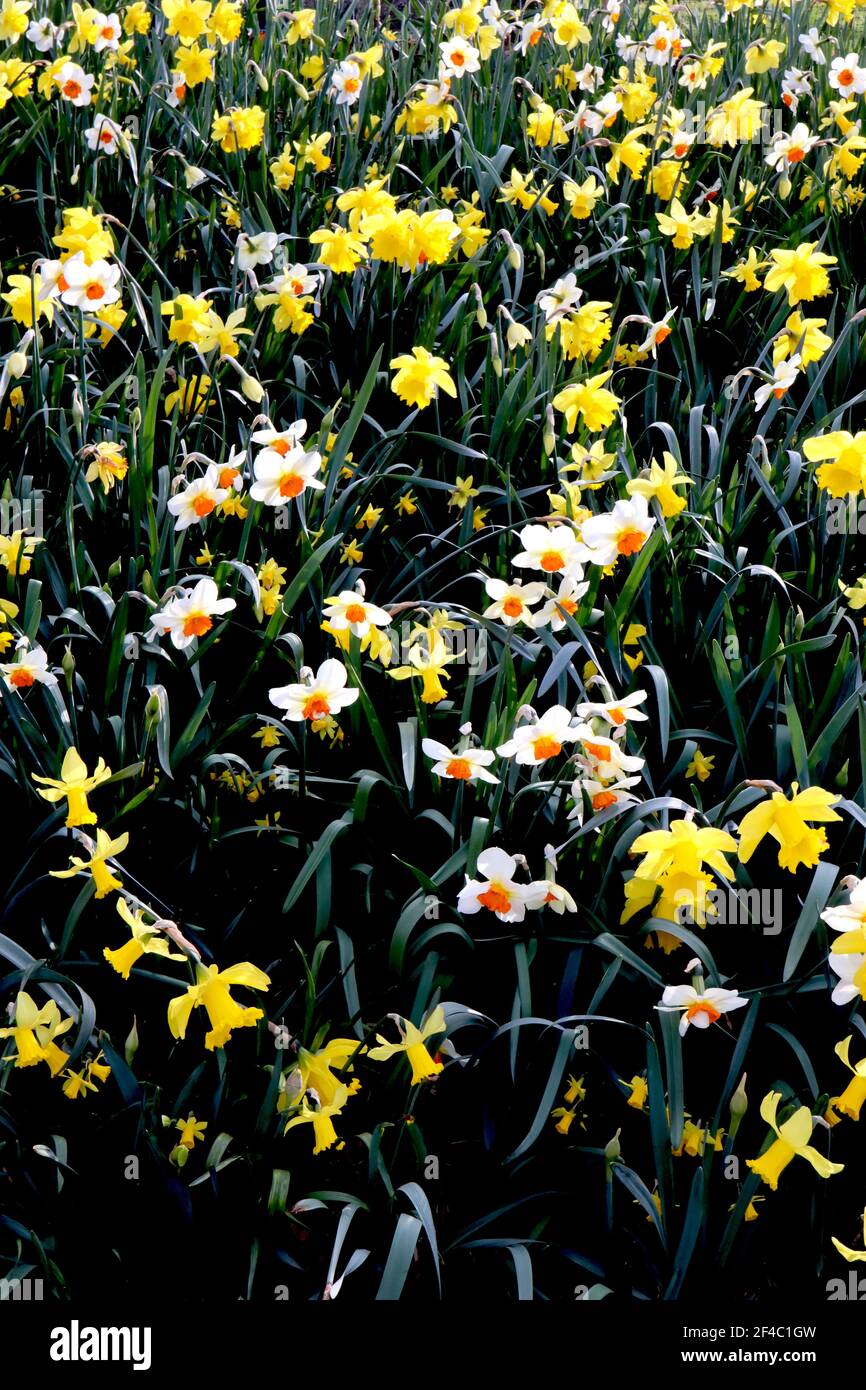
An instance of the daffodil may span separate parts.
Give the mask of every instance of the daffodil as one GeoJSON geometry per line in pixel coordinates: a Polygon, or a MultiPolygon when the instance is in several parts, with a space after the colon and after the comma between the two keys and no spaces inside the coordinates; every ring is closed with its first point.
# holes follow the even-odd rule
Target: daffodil
{"type": "Polygon", "coordinates": [[[117,973],[128,980],[132,969],[142,955],[151,954],[167,959],[186,960],[185,954],[171,951],[169,941],[163,930],[154,923],[149,924],[144,920],[148,914],[141,910],[131,908],[124,897],[117,897],[116,904],[118,914],[131,932],[130,938],[119,948],[104,948],[103,956],[117,973]]]}
{"type": "Polygon", "coordinates": [[[678,515],[686,506],[685,498],[678,496],[674,489],[693,485],[693,480],[679,470],[679,465],[675,457],[667,451],[663,451],[663,466],[659,465],[654,458],[650,460],[649,467],[645,474],[635,479],[630,479],[626,485],[626,491],[630,496],[639,495],[658,502],[664,517],[668,518],[678,515]]]}
{"type": "Polygon", "coordinates": [[[290,1103],[289,1096],[294,1095],[299,1098],[311,1090],[321,1107],[335,1105],[338,1095],[343,1092],[344,1100],[360,1091],[361,1084],[357,1077],[347,1082],[335,1076],[333,1068],[344,1072],[361,1046],[358,1039],[333,1038],[315,1053],[302,1047],[298,1049],[297,1067],[288,1075],[278,1101],[278,1110],[284,1110],[290,1103]]]}
{"type": "Polygon", "coordinates": [[[449,674],[444,668],[456,659],[456,653],[448,650],[440,632],[431,628],[426,634],[424,641],[413,643],[408,652],[408,664],[389,670],[388,675],[397,680],[422,679],[422,702],[427,703],[437,703],[448,696],[442,681],[449,679],[449,674]]]}
{"type": "Polygon", "coordinates": [[[107,864],[108,859],[122,853],[128,845],[129,835],[125,832],[116,839],[112,839],[106,831],[99,827],[96,833],[96,843],[88,861],[75,856],[70,857],[71,869],[50,872],[50,876],[58,878],[69,878],[89,869],[94,883],[96,900],[103,898],[122,886],[122,881],[113,874],[107,864]]]}
{"type": "Polygon", "coordinates": [[[770,1127],[775,1137],[770,1146],[756,1159],[747,1161],[747,1166],[765,1182],[773,1191],[777,1190],[780,1175],[795,1157],[802,1157],[813,1167],[820,1177],[827,1178],[842,1171],[845,1165],[830,1162],[809,1143],[815,1120],[807,1106],[800,1106],[785,1122],[777,1123],[777,1111],[783,1095],[779,1092],[771,1091],[763,1099],[760,1109],[761,1116],[770,1127]]]}
{"type": "Polygon", "coordinates": [[[411,1085],[415,1085],[437,1076],[443,1070],[443,1063],[431,1056],[426,1044],[431,1037],[446,1033],[446,1024],[444,1010],[438,1006],[421,1021],[420,1028],[405,1018],[394,1017],[401,1035],[400,1042],[392,1043],[377,1033],[377,1046],[370,1049],[368,1054],[371,1060],[384,1062],[404,1052],[411,1067],[411,1085]]]}
{"type": "Polygon", "coordinates": [[[706,1029],[726,1013],[746,1005],[748,1000],[738,995],[735,991],[722,988],[696,989],[693,985],[666,986],[663,992],[661,1004],[656,1006],[661,1012],[680,1012],[679,1033],[683,1037],[691,1025],[699,1029],[706,1029]]]}
{"type": "Polygon", "coordinates": [[[845,1090],[840,1096],[832,1098],[830,1103],[832,1108],[848,1116],[855,1121],[859,1121],[861,1108],[866,1098],[866,1056],[858,1063],[854,1064],[850,1061],[849,1050],[853,1035],[849,1035],[838,1043],[834,1049],[837,1055],[852,1074],[852,1078],[845,1090]]]}
{"type": "Polygon", "coordinates": [[[797,783],[792,783],[790,799],[782,791],[773,792],[770,798],[747,812],[740,824],[738,855],[740,862],[747,863],[762,839],[769,834],[779,845],[778,862],[781,867],[795,872],[800,863],[813,868],[829,845],[823,828],[816,829],[807,825],[807,821],[836,822],[842,819],[831,807],[839,801],[839,797],[819,787],[812,787],[799,791],[797,783]]]}
{"type": "Polygon", "coordinates": [[[410,353],[400,355],[391,360],[390,367],[396,372],[391,384],[391,389],[404,403],[423,409],[436,398],[440,389],[456,399],[457,391],[446,360],[432,354],[423,346],[414,346],[410,353]]]}
{"type": "Polygon", "coordinates": [[[190,1015],[195,1008],[204,1007],[212,1028],[205,1036],[205,1047],[210,1050],[224,1047],[234,1029],[253,1026],[264,1016],[262,1008],[241,1006],[231,997],[230,986],[239,985],[261,991],[267,990],[271,981],[263,971],[248,962],[243,962],[222,971],[216,964],[196,966],[196,983],[189,986],[185,993],[172,1000],[168,1007],[168,1019],[170,1031],[175,1038],[181,1039],[185,1037],[190,1015]]]}
{"type": "Polygon", "coordinates": [[[197,1120],[195,1114],[190,1112],[186,1119],[178,1119],[175,1123],[175,1127],[180,1133],[179,1144],[188,1150],[192,1150],[196,1142],[203,1141],[204,1133],[208,1126],[206,1121],[197,1120]]]}
{"type": "Polygon", "coordinates": [[[314,1142],[313,1154],[317,1155],[337,1143],[339,1137],[333,1123],[333,1117],[341,1112],[349,1093],[344,1085],[335,1090],[334,1098],[330,1104],[311,1106],[304,1097],[298,1113],[287,1121],[284,1133],[298,1125],[308,1123],[313,1124],[314,1142]]]}
{"type": "Polygon", "coordinates": [[[708,780],[714,768],[714,755],[704,755],[700,748],[696,747],[691,760],[688,764],[685,773],[686,778],[696,778],[701,782],[708,780]]]}
{"type": "Polygon", "coordinates": [[[16,999],[14,1021],[11,1027],[0,1028],[0,1038],[14,1038],[16,1050],[14,1064],[16,1068],[28,1067],[43,1061],[49,1066],[52,1076],[56,1076],[66,1065],[69,1056],[53,1041],[73,1026],[73,1018],[62,1018],[57,1004],[52,998],[40,1009],[28,993],[20,991],[16,999]]]}
{"type": "Polygon", "coordinates": [[[864,1246],[864,1250],[856,1250],[844,1244],[833,1235],[831,1238],[832,1243],[838,1252],[842,1255],[844,1259],[850,1263],[862,1262],[866,1261],[866,1209],[864,1209],[862,1219],[863,1236],[864,1246]]]}
{"type": "Polygon", "coordinates": [[[769,255],[770,267],[764,279],[764,290],[771,292],[784,288],[787,292],[789,305],[793,307],[802,301],[825,296],[830,291],[830,281],[826,268],[837,264],[837,258],[817,250],[817,242],[800,244],[794,249],[772,249],[769,255]]]}
{"type": "Polygon", "coordinates": [[[53,804],[66,798],[68,804],[66,826],[73,827],[96,823],[96,814],[90,810],[87,799],[88,795],[112,776],[111,771],[100,756],[92,774],[88,773],[87,768],[74,747],[70,747],[65,754],[59,780],[32,774],[33,780],[44,785],[47,789],[37,791],[42,798],[53,804]]]}
{"type": "Polygon", "coordinates": [[[837,430],[805,440],[803,446],[803,453],[810,462],[823,462],[816,472],[817,483],[834,497],[843,497],[866,489],[866,431],[859,431],[855,434],[842,430],[837,430]]]}

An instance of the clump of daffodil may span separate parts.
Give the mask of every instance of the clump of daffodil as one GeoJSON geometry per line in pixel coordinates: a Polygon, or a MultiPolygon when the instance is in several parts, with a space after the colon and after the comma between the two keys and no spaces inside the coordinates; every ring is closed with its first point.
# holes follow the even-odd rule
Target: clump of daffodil
{"type": "Polygon", "coordinates": [[[74,747],[70,747],[65,754],[61,769],[60,780],[32,774],[33,781],[43,784],[46,789],[37,791],[39,795],[51,804],[67,799],[67,828],[96,823],[97,817],[88,805],[87,796],[99,786],[111,778],[111,771],[100,756],[92,774],[88,773],[87,767],[74,747]]]}
{"type": "Polygon", "coordinates": [[[551,1110],[551,1118],[557,1120],[555,1127],[557,1133],[567,1135],[578,1113],[577,1106],[585,1100],[586,1090],[583,1077],[578,1079],[569,1075],[567,1085],[563,1098],[564,1104],[551,1110]]]}
{"type": "Polygon", "coordinates": [[[104,1083],[111,1073],[111,1067],[101,1059],[104,1054],[100,1051],[95,1058],[86,1062],[85,1066],[79,1071],[68,1069],[62,1073],[66,1080],[62,1088],[63,1092],[68,1098],[73,1099],[86,1096],[88,1092],[96,1092],[98,1088],[97,1083],[104,1083]]]}
{"type": "Polygon", "coordinates": [[[181,1039],[185,1037],[190,1015],[195,1008],[202,1007],[206,1010],[211,1027],[205,1038],[205,1048],[211,1050],[224,1047],[234,1029],[255,1025],[264,1016],[262,1008],[240,1006],[231,996],[230,986],[238,985],[261,991],[267,990],[271,981],[263,971],[248,962],[242,962],[223,971],[215,964],[207,966],[200,963],[196,965],[196,983],[189,986],[185,993],[169,1002],[168,1019],[170,1031],[175,1038],[181,1039]]]}
{"type": "Polygon", "coordinates": [[[771,1091],[763,1099],[760,1109],[761,1116],[769,1126],[775,1137],[767,1149],[756,1159],[747,1161],[747,1166],[765,1182],[773,1191],[777,1190],[779,1178],[786,1167],[797,1157],[804,1158],[823,1179],[843,1171],[844,1165],[831,1162],[810,1144],[815,1118],[807,1106],[800,1106],[787,1120],[777,1123],[777,1114],[783,1093],[771,1091]]]}
{"type": "Polygon", "coordinates": [[[407,1019],[391,1014],[401,1035],[400,1042],[392,1043],[377,1033],[377,1046],[368,1050],[368,1056],[375,1061],[387,1061],[403,1052],[411,1067],[411,1086],[433,1078],[443,1070],[443,1063],[430,1055],[427,1045],[429,1039],[446,1031],[445,1015],[442,1006],[438,1006],[417,1026],[407,1019]]]}
{"type": "Polygon", "coordinates": [[[709,895],[716,890],[716,882],[705,866],[729,880],[733,879],[734,873],[725,855],[736,851],[737,843],[727,832],[710,827],[699,828],[691,819],[673,821],[667,830],[645,832],[632,843],[630,854],[643,856],[633,876],[625,885],[626,905],[620,920],[624,923],[639,911],[652,906],[653,915],[672,922],[682,922],[686,914],[702,927],[715,912],[709,895]],[[661,896],[653,902],[660,886],[661,896]]]}
{"type": "Polygon", "coordinates": [[[808,821],[829,822],[841,821],[841,816],[831,809],[841,798],[816,786],[799,791],[797,783],[792,783],[790,799],[780,789],[773,792],[769,799],[747,812],[740,824],[738,854],[740,862],[747,863],[762,839],[769,834],[779,845],[778,860],[779,866],[794,873],[800,864],[813,868],[828,847],[826,831],[808,826],[808,821]]]}

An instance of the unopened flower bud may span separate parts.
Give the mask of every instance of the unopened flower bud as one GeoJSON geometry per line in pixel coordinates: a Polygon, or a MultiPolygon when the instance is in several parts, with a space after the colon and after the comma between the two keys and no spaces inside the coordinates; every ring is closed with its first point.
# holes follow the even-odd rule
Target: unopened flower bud
{"type": "Polygon", "coordinates": [[[495,374],[498,378],[502,376],[503,368],[502,360],[499,352],[499,348],[497,336],[494,331],[490,333],[491,355],[491,364],[495,374]]]}
{"type": "Polygon", "coordinates": [[[738,1129],[748,1107],[745,1085],[746,1081],[746,1073],[744,1073],[736,1090],[731,1097],[729,1104],[730,1115],[729,1130],[729,1136],[732,1141],[735,1137],[738,1129]]]}
{"type": "Polygon", "coordinates": [[[257,380],[248,374],[244,374],[241,384],[241,389],[245,397],[253,403],[257,404],[261,402],[265,394],[264,388],[257,380]]]}
{"type": "Polygon", "coordinates": [[[131,1065],[139,1047],[139,1037],[137,1027],[137,1022],[134,1015],[132,1027],[125,1041],[124,1048],[125,1059],[128,1065],[131,1065]]]}
{"type": "Polygon", "coordinates": [[[552,406],[548,404],[546,408],[545,423],[542,438],[543,449],[546,456],[550,456],[553,452],[555,447],[556,437],[555,421],[552,406]]]}
{"type": "Polygon", "coordinates": [[[488,322],[488,318],[484,304],[482,292],[478,283],[472,284],[472,291],[476,300],[476,320],[480,329],[485,329],[488,322]]]}

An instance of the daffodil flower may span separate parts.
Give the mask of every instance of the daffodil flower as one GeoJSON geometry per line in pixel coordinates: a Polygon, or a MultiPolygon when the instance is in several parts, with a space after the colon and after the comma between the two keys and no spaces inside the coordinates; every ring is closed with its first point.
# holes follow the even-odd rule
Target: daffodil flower
{"type": "Polygon", "coordinates": [[[284,1133],[298,1125],[308,1123],[313,1124],[314,1140],[313,1154],[317,1155],[326,1150],[336,1143],[339,1137],[333,1123],[333,1117],[341,1112],[348,1096],[347,1088],[343,1086],[337,1088],[331,1103],[314,1108],[307,1103],[306,1098],[302,1101],[299,1113],[289,1120],[285,1126],[284,1133]]]}
{"type": "Polygon", "coordinates": [[[96,824],[96,814],[90,810],[87,799],[88,794],[111,778],[111,771],[100,756],[93,774],[88,774],[87,767],[74,747],[70,747],[64,757],[59,780],[32,774],[33,781],[46,785],[47,790],[39,790],[38,794],[47,801],[53,804],[65,798],[68,804],[66,826],[70,828],[87,824],[96,824]]]}
{"type": "Polygon", "coordinates": [[[456,659],[456,653],[449,652],[439,631],[432,628],[426,631],[426,642],[413,644],[408,653],[409,664],[388,671],[389,676],[397,680],[420,678],[422,682],[422,702],[427,703],[437,703],[446,698],[447,692],[442,682],[450,677],[444,668],[456,659]]]}
{"type": "Polygon", "coordinates": [[[827,908],[819,916],[834,931],[840,934],[833,943],[833,954],[840,955],[866,953],[866,879],[853,881],[849,895],[849,902],[833,908],[827,908]]]}
{"type": "Polygon", "coordinates": [[[779,1177],[784,1169],[798,1156],[804,1158],[823,1179],[843,1171],[844,1165],[831,1162],[809,1143],[815,1119],[807,1106],[800,1106],[793,1115],[781,1124],[777,1124],[777,1111],[783,1095],[779,1092],[771,1091],[762,1099],[760,1114],[776,1136],[770,1146],[756,1159],[747,1161],[747,1166],[763,1180],[773,1191],[777,1190],[779,1177]]]}
{"type": "Polygon", "coordinates": [[[180,1133],[179,1144],[189,1150],[193,1149],[195,1143],[204,1139],[204,1132],[207,1128],[207,1121],[198,1121],[191,1111],[185,1120],[179,1118],[175,1123],[175,1127],[180,1133]]]}
{"type": "MultiPolygon", "coordinates": [[[[866,1262],[866,1248],[859,1251],[845,1245],[835,1237],[831,1237],[832,1243],[836,1249],[849,1263],[860,1262],[866,1262]]],[[[866,1247],[866,1209],[864,1209],[862,1221],[863,1223],[863,1233],[864,1247],[866,1247]]]]}
{"type": "Polygon", "coordinates": [[[431,1057],[426,1044],[428,1039],[438,1034],[444,1034],[446,1030],[444,1010],[439,1005],[422,1022],[420,1028],[405,1018],[395,1018],[402,1037],[398,1043],[390,1043],[382,1035],[377,1034],[378,1046],[370,1049],[368,1055],[373,1061],[387,1061],[401,1053],[405,1053],[412,1070],[410,1085],[418,1084],[437,1075],[443,1068],[443,1063],[431,1057]]]}
{"type": "Polygon", "coordinates": [[[18,994],[16,1001],[14,1025],[0,1029],[0,1038],[13,1038],[17,1049],[14,1061],[15,1068],[29,1067],[43,1061],[49,1066],[52,1076],[56,1076],[66,1065],[69,1056],[53,1040],[73,1026],[73,1018],[62,1018],[57,1004],[52,998],[40,1010],[30,995],[23,991],[18,994]]]}
{"type": "Polygon", "coordinates": [[[130,929],[131,937],[123,946],[113,949],[106,947],[103,951],[104,959],[125,979],[129,979],[131,970],[143,954],[153,954],[168,959],[183,960],[187,957],[182,953],[172,953],[166,934],[154,925],[145,923],[145,914],[139,910],[133,911],[123,897],[118,897],[116,904],[118,914],[130,929]]]}
{"type": "Polygon", "coordinates": [[[492,912],[502,921],[519,922],[524,920],[526,909],[539,909],[543,904],[547,889],[546,883],[540,881],[527,884],[518,884],[514,878],[517,866],[517,859],[499,848],[485,849],[477,858],[477,871],[484,878],[474,879],[468,878],[458,897],[457,908],[463,915],[472,915],[484,908],[492,912]]]}
{"type": "Polygon", "coordinates": [[[224,1047],[234,1029],[255,1025],[264,1015],[261,1008],[240,1006],[230,995],[230,986],[240,985],[257,990],[267,990],[270,984],[270,977],[249,962],[242,962],[223,971],[216,965],[196,965],[196,983],[188,987],[185,993],[169,1002],[168,1019],[170,1031],[175,1038],[184,1039],[191,1012],[198,1007],[205,1007],[212,1028],[205,1036],[205,1048],[211,1050],[224,1047]]]}
{"type": "Polygon", "coordinates": [[[285,1079],[277,1105],[277,1110],[283,1110],[289,1105],[291,1096],[299,1097],[313,1091],[321,1107],[335,1104],[338,1094],[343,1091],[347,1098],[360,1090],[361,1083],[356,1077],[349,1082],[341,1081],[334,1073],[332,1069],[344,1070],[352,1057],[362,1046],[358,1039],[334,1038],[316,1053],[299,1047],[297,1065],[285,1079]]]}
{"type": "Polygon", "coordinates": [[[841,1096],[833,1098],[830,1103],[835,1110],[840,1111],[855,1121],[859,1121],[861,1108],[866,1097],[866,1058],[853,1065],[849,1058],[849,1049],[853,1034],[850,1035],[836,1045],[835,1052],[852,1074],[852,1079],[841,1096]]]}
{"type": "Polygon", "coordinates": [[[108,866],[108,859],[121,853],[126,849],[129,839],[128,833],[123,833],[116,839],[112,839],[106,831],[99,827],[96,833],[96,844],[88,861],[75,856],[70,856],[71,869],[50,872],[50,876],[58,878],[70,878],[89,869],[96,889],[95,896],[98,900],[122,887],[122,881],[113,874],[108,866]]]}
{"type": "Polygon", "coordinates": [[[773,793],[769,799],[747,812],[740,824],[738,856],[741,863],[748,862],[761,840],[769,833],[779,844],[778,862],[781,867],[794,873],[800,864],[814,867],[828,846],[825,830],[808,827],[807,821],[830,822],[840,821],[841,817],[830,808],[839,801],[839,797],[816,786],[799,791],[797,783],[792,783],[790,799],[781,791],[773,793]]]}
{"type": "Polygon", "coordinates": [[[691,985],[667,986],[663,993],[661,1004],[656,1006],[659,1011],[668,1012],[682,1011],[682,1016],[679,1023],[679,1035],[684,1037],[690,1025],[706,1030],[724,1014],[746,1005],[748,1000],[738,995],[735,991],[717,987],[699,991],[691,985]]]}

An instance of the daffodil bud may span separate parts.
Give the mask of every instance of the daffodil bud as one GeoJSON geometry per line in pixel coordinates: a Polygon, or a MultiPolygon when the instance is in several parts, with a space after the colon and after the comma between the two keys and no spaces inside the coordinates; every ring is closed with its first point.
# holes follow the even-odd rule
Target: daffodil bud
{"type": "Polygon", "coordinates": [[[76,165],[76,166],[71,176],[69,181],[71,186],[75,187],[78,182],[80,170],[80,165],[76,165]]]}
{"type": "Polygon", "coordinates": [[[245,397],[255,404],[260,403],[265,394],[264,388],[257,380],[248,374],[244,374],[241,384],[241,389],[245,397]]]}
{"type": "Polygon", "coordinates": [[[178,1144],[171,1152],[169,1156],[171,1161],[180,1169],[184,1167],[189,1157],[189,1149],[182,1144],[178,1144]]]}
{"type": "Polygon", "coordinates": [[[6,359],[6,369],[9,376],[16,380],[20,379],[28,369],[29,359],[26,350],[23,350],[24,339],[18,350],[12,352],[6,359]]]}
{"type": "Polygon", "coordinates": [[[501,234],[508,250],[507,260],[512,270],[516,271],[520,269],[523,259],[521,249],[508,232],[503,230],[501,234]]]}
{"type": "Polygon", "coordinates": [[[801,640],[805,625],[805,619],[802,609],[798,607],[795,615],[793,627],[795,640],[801,640]]]}
{"type": "Polygon", "coordinates": [[[81,397],[77,387],[73,390],[71,413],[76,428],[80,429],[84,419],[84,411],[81,397]]]}
{"type": "Polygon", "coordinates": [[[68,689],[72,688],[72,681],[76,665],[71,646],[67,645],[61,661],[61,665],[68,689]]]}
{"type": "Polygon", "coordinates": [[[139,1047],[139,1036],[137,1028],[137,1021],[134,1015],[132,1027],[124,1043],[124,1054],[127,1065],[131,1065],[139,1047]]]}
{"type": "Polygon", "coordinates": [[[148,733],[153,733],[160,721],[161,709],[161,702],[157,691],[152,690],[145,707],[145,724],[148,733]]]}
{"type": "Polygon", "coordinates": [[[840,770],[834,780],[834,785],[843,789],[848,786],[849,774],[849,759],[846,759],[840,770]]]}
{"type": "Polygon", "coordinates": [[[554,452],[556,439],[555,420],[552,407],[549,403],[546,408],[545,419],[545,423],[542,438],[542,444],[545,455],[549,456],[554,452]]]}
{"type": "Polygon", "coordinates": [[[208,176],[206,172],[197,166],[186,165],[184,169],[184,179],[187,189],[191,191],[207,180],[208,176]]]}
{"type": "Polygon", "coordinates": [[[269,92],[269,82],[260,68],[255,62],[250,62],[249,65],[253,70],[255,74],[257,84],[261,91],[265,93],[269,92]]]}
{"type": "Polygon", "coordinates": [[[477,306],[476,313],[476,320],[480,329],[485,329],[488,323],[488,319],[480,286],[476,282],[472,286],[472,291],[475,297],[477,306]]]}
{"type": "Polygon", "coordinates": [[[310,94],[304,86],[290,73],[283,68],[283,75],[285,75],[298,96],[305,102],[310,101],[310,94]]]}
{"type": "Polygon", "coordinates": [[[490,333],[491,355],[491,363],[495,374],[498,378],[502,376],[503,368],[502,360],[499,351],[498,339],[494,331],[490,333]]]}
{"type": "Polygon", "coordinates": [[[544,251],[540,243],[534,242],[534,248],[539,265],[539,269],[542,280],[546,278],[546,259],[544,251]]]}
{"type": "Polygon", "coordinates": [[[118,578],[122,572],[122,563],[120,557],[110,564],[107,574],[108,580],[113,580],[118,578]]]}
{"type": "Polygon", "coordinates": [[[615,1134],[605,1147],[604,1154],[607,1176],[610,1181],[613,1165],[617,1162],[621,1154],[621,1146],[619,1140],[621,1129],[617,1129],[615,1134]]]}
{"type": "Polygon", "coordinates": [[[743,1073],[737,1088],[731,1097],[729,1104],[730,1115],[729,1130],[729,1136],[732,1141],[735,1136],[748,1107],[748,1103],[745,1086],[747,1073],[743,1073]]]}

